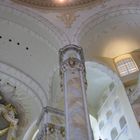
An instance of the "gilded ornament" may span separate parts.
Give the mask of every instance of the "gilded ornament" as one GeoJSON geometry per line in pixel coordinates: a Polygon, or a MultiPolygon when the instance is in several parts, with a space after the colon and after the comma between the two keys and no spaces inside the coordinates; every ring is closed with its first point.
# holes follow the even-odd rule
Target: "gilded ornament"
{"type": "Polygon", "coordinates": [[[61,137],[65,137],[65,128],[63,127],[60,128],[60,134],[63,136],[61,137]]]}
{"type": "Polygon", "coordinates": [[[0,114],[1,112],[0,116],[1,114],[8,123],[9,121],[9,127],[8,127],[4,129],[0,130],[0,137],[5,135],[6,133],[7,135],[7,140],[15,140],[16,136],[15,133],[17,129],[18,118],[17,120],[15,116],[17,113],[15,108],[12,104],[8,104],[6,105],[0,104],[0,114]]]}
{"type": "Polygon", "coordinates": [[[74,11],[67,11],[69,12],[64,12],[63,14],[63,12],[58,16],[56,17],[58,18],[65,24],[66,28],[71,28],[71,27],[74,22],[75,20],[76,22],[76,20],[79,16],[80,15],[76,15],[74,11]]]}
{"type": "Polygon", "coordinates": [[[55,131],[55,125],[50,123],[48,125],[48,129],[51,134],[53,134],[55,131]]]}
{"type": "Polygon", "coordinates": [[[9,128],[4,128],[6,129],[0,130],[0,137],[4,135],[8,132],[9,128]]]}
{"type": "Polygon", "coordinates": [[[70,57],[72,58],[69,58],[69,63],[70,67],[74,67],[76,63],[75,62],[74,58],[70,57]]]}

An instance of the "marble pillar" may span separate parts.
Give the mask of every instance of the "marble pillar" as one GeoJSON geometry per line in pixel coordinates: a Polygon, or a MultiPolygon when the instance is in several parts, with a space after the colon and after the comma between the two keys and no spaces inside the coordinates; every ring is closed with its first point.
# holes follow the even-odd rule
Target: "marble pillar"
{"type": "Polygon", "coordinates": [[[65,109],[66,129],[66,140],[90,140],[92,139],[91,130],[89,119],[89,116],[87,108],[86,89],[87,85],[86,78],[86,74],[85,69],[83,52],[82,48],[75,45],[68,45],[59,50],[60,60],[60,75],[62,80],[61,82],[61,86],[63,93],[64,91],[65,103],[65,109]]]}

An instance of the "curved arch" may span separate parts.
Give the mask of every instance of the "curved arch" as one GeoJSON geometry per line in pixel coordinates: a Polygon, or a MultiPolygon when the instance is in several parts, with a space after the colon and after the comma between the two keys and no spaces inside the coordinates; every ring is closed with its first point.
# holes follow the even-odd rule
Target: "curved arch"
{"type": "Polygon", "coordinates": [[[2,96],[7,102],[12,104],[16,107],[19,117],[18,130],[17,130],[19,135],[17,136],[20,140],[23,137],[25,132],[30,126],[34,120],[38,119],[39,116],[43,107],[47,105],[48,101],[47,97],[48,97],[43,88],[33,79],[32,78],[21,71],[11,66],[4,63],[0,62],[0,89],[2,96]]]}
{"type": "Polygon", "coordinates": [[[31,140],[32,139],[34,134],[35,134],[35,132],[39,130],[37,126],[36,125],[37,120],[35,120],[31,125],[26,132],[24,138],[23,136],[23,140],[31,140]]]}
{"type": "Polygon", "coordinates": [[[22,25],[22,26],[27,28],[34,32],[43,39],[48,41],[50,43],[53,43],[54,39],[57,41],[57,46],[53,44],[52,44],[52,48],[53,46],[55,50],[58,50],[60,46],[61,47],[69,43],[67,35],[51,23],[50,21],[43,17],[39,15],[39,14],[28,9],[26,9],[22,7],[17,7],[13,5],[1,2],[0,3],[0,17],[14,22],[18,24],[22,25]],[[51,35],[51,37],[49,39],[47,38],[47,34],[51,35]],[[49,41],[52,36],[53,38],[53,40],[51,41],[49,41]],[[10,13],[10,16],[6,16],[4,15],[9,15],[10,13]],[[23,22],[21,21],[26,20],[23,22]],[[41,32],[38,32],[39,31],[41,32]]]}
{"type": "Polygon", "coordinates": [[[52,103],[56,102],[54,101],[55,99],[55,95],[53,91],[53,88],[54,78],[59,72],[58,73],[59,69],[59,66],[55,66],[52,71],[51,71],[49,75],[50,75],[49,80],[48,84],[49,82],[49,93],[51,93],[49,99],[49,104],[50,106],[54,104],[52,103]]]}
{"type": "MultiPolygon", "coordinates": [[[[59,88],[60,80],[58,77],[59,77],[59,71],[58,67],[55,67],[54,71],[52,71],[49,81],[49,93],[51,93],[49,97],[49,104],[56,103],[55,105],[57,104],[57,108],[58,106],[58,99],[60,99],[58,98],[63,99],[61,98],[60,97],[63,97],[63,93],[61,92],[61,88],[59,88]],[[57,102],[56,101],[57,98],[57,102]]],[[[87,69],[93,67],[100,70],[101,72],[106,73],[107,76],[110,77],[111,81],[114,81],[114,85],[115,84],[121,83],[122,86],[121,80],[120,79],[116,73],[115,73],[110,69],[106,66],[102,64],[100,64],[96,62],[90,61],[89,63],[89,61],[85,63],[87,69]]],[[[90,95],[88,90],[87,92],[89,98],[91,94],[90,95]]],[[[92,111],[94,112],[93,109],[92,107],[92,111]]]]}
{"type": "Polygon", "coordinates": [[[88,61],[85,63],[87,68],[90,67],[94,67],[101,70],[101,71],[106,73],[108,76],[112,78],[112,80],[116,82],[117,83],[121,83],[122,84],[121,80],[120,79],[116,73],[111,70],[111,69],[104,65],[97,62],[89,61],[88,61]]]}
{"type": "MultiPolygon", "coordinates": [[[[24,47],[26,55],[29,59],[33,58],[34,62],[31,63],[37,68],[38,67],[42,67],[45,65],[46,72],[48,72],[52,71],[52,69],[47,67],[46,63],[41,62],[49,58],[45,56],[47,53],[51,55],[48,57],[53,56],[49,53],[50,51],[53,55],[57,56],[58,49],[68,43],[68,40],[66,36],[63,32],[57,28],[46,19],[36,13],[22,7],[17,7],[13,5],[9,5],[5,3],[0,2],[0,24],[2,21],[2,25],[5,27],[4,32],[5,33],[2,32],[0,33],[4,35],[3,39],[6,39],[8,42],[8,38],[9,36],[14,40],[8,43],[11,43],[9,46],[15,44],[11,44],[16,42],[13,41],[17,40],[21,41],[20,44],[26,46],[30,47],[28,52],[29,52],[27,56],[27,51],[24,47]],[[38,46],[36,45],[35,40],[37,43],[37,38],[41,43],[42,41],[42,50],[39,48],[41,54],[43,52],[44,55],[40,54],[43,55],[38,59],[36,54],[38,53],[35,49],[37,48],[38,50],[38,46]],[[13,29],[14,25],[19,31],[23,34],[13,34],[9,31],[7,30],[6,26],[7,26],[12,29],[13,29]],[[38,63],[42,66],[36,66],[35,62],[37,58],[39,62],[38,63]],[[25,35],[25,41],[24,39],[22,40],[23,35],[24,37],[25,35]],[[36,48],[34,49],[30,49],[32,47],[36,48]],[[29,37],[26,36],[30,35],[29,36],[29,37]],[[17,37],[20,36],[19,38],[17,37]]],[[[38,86],[42,81],[41,82],[42,78],[44,83],[45,79],[46,81],[44,90],[42,87],[42,89],[45,94],[45,99],[49,97],[48,96],[46,92],[48,92],[48,82],[45,78],[43,79],[43,74],[45,75],[45,69],[44,72],[41,76],[38,76],[38,72],[34,77],[30,72],[28,68],[28,73],[26,70],[26,73],[30,74],[35,80],[36,78],[38,82],[38,86]],[[40,82],[36,77],[35,79],[36,75],[40,80],[41,78],[40,82]]],[[[21,68],[21,66],[17,66],[18,62],[9,62],[10,58],[8,61],[1,58],[1,60],[9,64],[9,63],[17,67],[17,68],[21,68]]],[[[18,49],[14,48],[16,50],[12,53],[18,53],[19,49],[20,48],[20,52],[25,55],[20,46],[18,49]]],[[[22,68],[23,72],[26,67],[27,69],[29,65],[31,65],[32,64],[29,64],[22,68]]],[[[57,61],[53,59],[55,62],[52,63],[52,65],[56,65],[54,63],[58,62],[57,61]]],[[[22,60],[19,59],[20,63],[22,63],[22,60]]],[[[2,48],[4,45],[6,44],[1,44],[2,48]]],[[[44,100],[44,102],[42,105],[46,104],[44,100]]],[[[49,75],[48,73],[46,77],[49,75]]]]}
{"type": "MultiPolygon", "coordinates": [[[[87,62],[90,67],[98,68],[102,71],[106,73],[108,76],[112,78],[112,82],[113,80],[115,85],[115,89],[114,92],[115,90],[114,98],[115,96],[114,100],[118,95],[119,101],[120,99],[121,110],[123,110],[125,118],[126,118],[126,121],[131,119],[132,117],[133,119],[132,124],[130,121],[127,125],[129,126],[130,135],[131,134],[134,139],[137,139],[139,134],[139,130],[134,114],[130,105],[130,103],[126,94],[126,92],[123,85],[121,80],[120,79],[117,75],[116,73],[115,73],[107,67],[101,64],[94,62],[87,62]],[[137,132],[137,133],[135,132],[136,130],[137,132]],[[124,103],[125,101],[125,105],[124,103]]],[[[118,134],[115,132],[113,132],[117,130],[111,129],[113,130],[112,133],[112,140],[115,139],[118,134]]]]}
{"type": "Polygon", "coordinates": [[[13,67],[4,63],[0,62],[0,70],[1,82],[0,84],[5,84],[4,82],[9,82],[13,86],[17,87],[21,85],[23,89],[27,90],[28,87],[32,92],[31,94],[33,93],[40,102],[40,103],[42,107],[46,106],[47,100],[47,95],[45,91],[38,82],[37,82],[29,76],[20,71],[13,67]],[[5,77],[3,82],[3,80],[2,77],[5,77]]]}
{"type": "Polygon", "coordinates": [[[76,31],[73,37],[72,42],[74,42],[79,45],[80,41],[80,40],[83,36],[87,35],[87,34],[90,30],[94,28],[101,23],[106,20],[112,17],[116,16],[132,14],[136,14],[140,15],[140,7],[139,9],[140,2],[134,2],[136,3],[131,3],[117,6],[113,7],[111,7],[104,9],[101,11],[89,17],[88,18],[87,20],[80,24],[80,25],[76,31]]]}
{"type": "Polygon", "coordinates": [[[85,63],[86,67],[87,75],[87,81],[88,85],[87,92],[87,98],[89,106],[89,112],[97,118],[99,115],[102,109],[103,109],[102,105],[106,99],[108,99],[109,94],[113,93],[113,96],[115,96],[116,90],[118,86],[123,87],[122,83],[120,79],[116,73],[111,70],[111,69],[104,65],[96,62],[89,61],[85,63]],[[114,87],[111,92],[110,90],[109,92],[109,87],[111,83],[114,83],[114,87]],[[94,78],[92,78],[91,79],[95,79],[93,80],[96,81],[98,82],[93,82],[90,78],[91,77],[88,73],[88,72],[92,75],[93,75],[94,78]],[[96,71],[100,72],[102,74],[98,76],[102,77],[100,78],[98,77],[96,71]],[[94,71],[96,73],[96,77],[93,72],[92,74],[90,71],[94,71]],[[100,88],[103,87],[105,88],[100,88]],[[93,85],[94,83],[94,87],[93,85]],[[96,105],[96,109],[95,107],[96,105]],[[88,81],[89,80],[89,83],[88,81]],[[96,90],[97,89],[99,90],[96,90]]]}

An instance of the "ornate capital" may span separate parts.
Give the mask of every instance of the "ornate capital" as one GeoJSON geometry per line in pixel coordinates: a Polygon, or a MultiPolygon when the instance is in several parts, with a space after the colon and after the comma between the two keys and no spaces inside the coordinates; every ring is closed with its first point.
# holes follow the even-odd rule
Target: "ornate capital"
{"type": "MultiPolygon", "coordinates": [[[[80,47],[75,45],[69,44],[71,45],[68,45],[64,47],[59,50],[59,54],[60,58],[59,57],[60,65],[60,75],[62,80],[64,75],[64,74],[67,70],[71,71],[72,75],[73,74],[77,71],[81,71],[83,75],[83,78],[86,88],[87,86],[86,73],[83,53],[83,49],[80,47]]],[[[63,91],[63,81],[61,81],[61,87],[63,91]]]]}
{"type": "Polygon", "coordinates": [[[80,71],[83,71],[84,73],[85,69],[85,68],[83,64],[80,60],[76,58],[71,57],[69,58],[63,62],[60,69],[61,71],[61,73],[63,73],[68,69],[74,72],[75,69],[76,71],[76,69],[80,71]]]}

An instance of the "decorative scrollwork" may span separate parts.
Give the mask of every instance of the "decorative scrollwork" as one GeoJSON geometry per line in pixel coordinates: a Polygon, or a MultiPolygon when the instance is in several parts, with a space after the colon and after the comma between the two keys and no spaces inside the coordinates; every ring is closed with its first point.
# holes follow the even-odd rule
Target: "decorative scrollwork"
{"type": "Polygon", "coordinates": [[[0,130],[0,137],[4,135],[8,132],[9,128],[4,128],[6,129],[0,130]]]}
{"type": "MultiPolygon", "coordinates": [[[[59,52],[60,56],[59,61],[60,59],[60,75],[62,80],[64,76],[64,72],[67,72],[65,71],[70,70],[72,73],[73,75],[76,71],[77,70],[82,72],[82,73],[85,86],[85,90],[87,87],[86,72],[84,61],[84,57],[82,48],[78,46],[71,44],[66,46],[62,48],[61,48],[59,52]],[[69,58],[68,53],[69,51],[73,51],[73,52],[75,55],[75,57],[71,57],[71,55],[69,58]]],[[[60,85],[63,92],[63,81],[61,81],[60,85]]]]}
{"type": "Polygon", "coordinates": [[[55,134],[55,125],[50,123],[49,122],[48,127],[49,133],[53,134],[54,132],[55,134]]]}
{"type": "Polygon", "coordinates": [[[65,137],[65,128],[64,127],[60,127],[59,131],[60,129],[60,132],[61,136],[62,134],[62,137],[65,137]]]}
{"type": "MultiPolygon", "coordinates": [[[[9,121],[9,127],[5,128],[1,130],[0,131],[0,137],[6,134],[7,134],[7,140],[15,140],[16,136],[15,133],[17,129],[18,119],[16,117],[17,113],[15,108],[12,104],[8,104],[6,105],[0,104],[0,116],[1,114],[8,123],[9,121]]],[[[2,96],[0,96],[1,97],[0,100],[2,99],[2,96]]]]}

